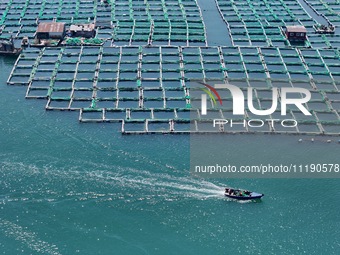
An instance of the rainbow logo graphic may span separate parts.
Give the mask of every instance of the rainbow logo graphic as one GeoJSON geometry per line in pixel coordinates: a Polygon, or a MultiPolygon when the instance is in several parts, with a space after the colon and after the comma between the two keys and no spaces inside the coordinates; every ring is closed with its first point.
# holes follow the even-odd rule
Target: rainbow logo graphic
{"type": "Polygon", "coordinates": [[[197,82],[200,84],[206,87],[204,88],[200,88],[207,94],[202,94],[201,97],[201,113],[202,115],[206,115],[207,113],[207,99],[206,95],[208,95],[213,102],[215,107],[216,107],[217,104],[216,97],[222,107],[222,104],[223,106],[222,100],[219,94],[214,87],[202,82],[197,82]]]}

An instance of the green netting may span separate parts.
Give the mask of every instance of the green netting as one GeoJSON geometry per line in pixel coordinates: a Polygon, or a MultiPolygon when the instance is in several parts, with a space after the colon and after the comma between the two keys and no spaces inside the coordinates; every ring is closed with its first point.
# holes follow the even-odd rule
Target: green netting
{"type": "MultiPolygon", "coordinates": [[[[27,1],[18,5],[11,0],[0,21],[5,23],[2,35],[6,36],[11,31],[17,31],[20,38],[25,32],[32,36],[36,29],[35,17],[39,16],[40,21],[63,20],[70,25],[79,22],[92,23],[96,18],[102,25],[97,28],[97,37],[89,39],[71,38],[66,39],[66,48],[27,49],[18,59],[8,80],[8,84],[27,85],[26,98],[44,98],[48,100],[46,108],[50,110],[80,110],[84,113],[95,113],[96,117],[87,119],[91,121],[117,121],[142,122],[150,128],[144,121],[164,123],[172,130],[177,128],[178,123],[190,121],[186,114],[192,109],[197,111],[200,98],[190,88],[190,83],[196,80],[229,82],[243,88],[255,87],[258,101],[266,101],[270,96],[260,94],[267,93],[271,87],[279,87],[283,82],[287,82],[293,87],[304,87],[313,92],[313,99],[307,104],[313,115],[310,119],[304,119],[291,109],[290,115],[304,125],[311,126],[320,133],[331,132],[333,126],[339,125],[340,104],[337,97],[340,86],[338,81],[340,76],[339,50],[335,49],[338,39],[337,35],[331,37],[327,34],[312,34],[319,25],[300,6],[296,1],[281,1],[267,0],[260,2],[247,0],[235,1],[216,0],[217,6],[229,29],[234,45],[243,45],[249,47],[185,47],[196,41],[205,46],[205,28],[196,1],[125,1],[121,0],[113,1],[106,5],[100,2],[62,1],[58,4],[37,0],[38,7],[35,13],[30,12],[33,2],[27,1]],[[303,48],[292,48],[292,44],[286,40],[282,29],[285,25],[304,24],[308,31],[308,40],[303,48]],[[118,44],[131,46],[97,47],[71,47],[79,45],[102,45],[107,39],[112,40],[111,45],[118,44]],[[180,44],[184,47],[152,47],[157,40],[160,45],[180,44]],[[133,47],[134,44],[148,46],[133,47]]],[[[314,2],[333,10],[337,10],[333,4],[315,0],[314,2]]],[[[211,103],[211,110],[217,111],[211,103]]],[[[230,103],[230,98],[225,98],[226,102],[230,103]]],[[[332,16],[332,22],[337,20],[332,16]]]]}
{"type": "MultiPolygon", "coordinates": [[[[60,0],[56,3],[52,3],[46,0],[38,0],[33,2],[28,0],[23,3],[16,3],[10,0],[1,16],[0,25],[6,25],[1,34],[7,35],[14,32],[9,28],[5,27],[11,24],[17,25],[15,32],[17,38],[21,39],[25,36],[32,40],[37,27],[37,22],[50,22],[54,20],[58,22],[65,22],[67,26],[79,23],[91,23],[95,22],[99,24],[97,30],[97,37],[103,40],[112,39],[114,44],[116,41],[131,45],[143,43],[146,44],[171,44],[170,37],[171,31],[175,34],[178,27],[176,24],[180,19],[184,24],[183,28],[186,30],[193,28],[198,29],[195,33],[205,36],[205,29],[199,8],[196,2],[180,1],[130,1],[127,3],[124,1],[96,2],[83,2],[79,0],[65,1],[60,0]],[[167,41],[159,40],[159,28],[165,29],[167,33],[167,41]],[[178,13],[182,14],[178,18],[178,13]]],[[[177,37],[175,43],[179,41],[183,42],[187,45],[191,42],[197,41],[186,37],[184,32],[181,38],[177,37]]],[[[79,42],[74,41],[70,41],[66,44],[73,45],[78,45],[79,42]]],[[[204,45],[206,41],[201,39],[197,40],[204,45]]],[[[88,44],[101,44],[95,41],[88,44]]]]}
{"type": "Polygon", "coordinates": [[[284,30],[286,26],[295,25],[302,25],[306,27],[308,34],[307,42],[300,44],[294,42],[294,46],[325,48],[338,47],[336,43],[332,40],[335,36],[325,35],[321,38],[317,36],[315,32],[319,22],[312,17],[323,17],[328,23],[329,28],[333,26],[331,22],[324,16],[314,9],[316,16],[311,17],[304,9],[297,0],[291,0],[287,1],[279,0],[267,0],[263,2],[256,2],[248,0],[235,1],[217,0],[217,6],[224,20],[231,31],[231,38],[234,44],[242,46],[248,45],[263,46],[283,46],[282,43],[290,47],[292,42],[289,42],[285,36],[284,30]],[[259,33],[264,36],[259,38],[259,33]]]}
{"type": "Polygon", "coordinates": [[[72,45],[76,46],[77,45],[81,45],[82,42],[81,39],[77,38],[69,38],[66,40],[66,44],[68,45],[72,45]]]}

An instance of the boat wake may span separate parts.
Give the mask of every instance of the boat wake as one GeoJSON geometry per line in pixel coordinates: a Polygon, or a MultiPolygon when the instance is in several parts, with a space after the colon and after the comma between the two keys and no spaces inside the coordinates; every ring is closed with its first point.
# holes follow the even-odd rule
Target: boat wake
{"type": "MultiPolygon", "coordinates": [[[[26,165],[22,163],[4,162],[0,164],[4,177],[2,183],[14,185],[22,188],[21,199],[16,196],[15,200],[28,199],[33,199],[38,196],[40,200],[54,201],[66,197],[74,196],[86,200],[96,198],[107,199],[111,200],[127,198],[141,200],[141,198],[150,199],[180,200],[184,198],[189,199],[211,199],[224,198],[224,187],[202,179],[199,179],[188,176],[176,176],[166,173],[153,172],[125,167],[110,167],[106,165],[96,165],[96,169],[82,170],[77,167],[73,167],[69,169],[57,169],[51,166],[38,167],[34,165],[26,165]]],[[[4,194],[12,195],[5,190],[4,194]]],[[[6,184],[2,187],[6,188],[6,184]]]]}
{"type": "Polygon", "coordinates": [[[213,183],[200,179],[195,179],[191,177],[175,177],[168,174],[160,173],[152,173],[148,171],[143,171],[130,168],[126,168],[122,171],[119,171],[119,173],[115,173],[106,171],[99,171],[89,172],[87,178],[86,176],[87,181],[94,181],[99,184],[100,183],[106,186],[119,187],[120,192],[124,191],[128,193],[137,195],[137,194],[148,197],[153,196],[153,197],[174,198],[190,198],[199,199],[220,198],[224,198],[224,187],[216,185],[213,183]]]}
{"type": "Polygon", "coordinates": [[[50,255],[60,255],[62,254],[58,251],[58,247],[55,245],[42,240],[38,237],[36,233],[32,232],[21,226],[17,224],[7,220],[0,218],[0,228],[2,233],[4,233],[7,237],[11,237],[17,241],[19,241],[24,244],[29,248],[34,251],[38,253],[50,255]]]}

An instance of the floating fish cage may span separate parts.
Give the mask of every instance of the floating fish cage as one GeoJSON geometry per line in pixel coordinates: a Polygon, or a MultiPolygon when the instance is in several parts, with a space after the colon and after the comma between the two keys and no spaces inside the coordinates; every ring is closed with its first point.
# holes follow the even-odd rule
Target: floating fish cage
{"type": "MultiPolygon", "coordinates": [[[[218,9],[229,30],[229,35],[234,46],[264,46],[288,47],[295,46],[318,48],[336,48],[340,46],[340,34],[333,35],[321,34],[315,32],[315,26],[319,24],[305,10],[297,0],[291,0],[287,1],[279,0],[272,0],[261,2],[245,0],[234,0],[230,1],[224,0],[215,0],[218,9]],[[299,44],[292,45],[290,41],[285,37],[284,30],[286,26],[291,26],[294,25],[300,25],[306,27],[308,37],[305,43],[298,45],[299,44]]],[[[339,15],[335,15],[339,9],[332,5],[334,9],[331,21],[322,14],[312,8],[316,15],[322,17],[327,21],[329,25],[335,26],[339,25],[339,15]]],[[[322,0],[324,9],[326,4],[322,0]]]]}
{"type": "Polygon", "coordinates": [[[0,5],[2,16],[0,16],[0,36],[7,37],[13,36],[18,39],[26,37],[33,40],[39,22],[64,22],[68,27],[72,24],[77,24],[96,23],[96,38],[107,41],[106,45],[161,45],[206,46],[206,33],[201,11],[196,1],[185,0],[161,1],[99,1],[77,0],[67,1],[59,0],[59,4],[52,1],[40,0],[33,1],[25,0],[17,1],[2,1],[0,5]]]}
{"type": "MultiPolygon", "coordinates": [[[[46,110],[79,111],[79,121],[84,122],[117,122],[121,124],[121,130],[124,134],[145,133],[207,133],[211,132],[238,133],[250,132],[275,133],[324,134],[335,135],[340,133],[340,107],[339,92],[340,88],[339,51],[335,49],[312,49],[260,47],[230,47],[130,46],[100,47],[81,46],[62,48],[28,48],[19,56],[7,81],[9,85],[22,85],[27,86],[26,98],[46,100],[46,110]],[[219,127],[211,128],[211,118],[232,118],[232,99],[230,95],[223,96],[223,108],[215,107],[212,101],[208,101],[208,119],[200,114],[201,92],[192,85],[198,81],[204,81],[211,84],[228,82],[245,90],[249,87],[254,88],[254,100],[256,109],[266,109],[270,107],[271,87],[294,87],[305,88],[311,91],[312,99],[305,105],[313,116],[303,116],[298,109],[290,108],[286,119],[293,119],[299,122],[298,128],[283,129],[278,126],[274,128],[267,124],[260,128],[242,127],[242,124],[235,128],[219,127]]],[[[265,120],[279,118],[279,111],[269,116],[264,116],[265,120]]],[[[243,119],[255,118],[247,108],[243,119]]]]}
{"type": "MultiPolygon", "coordinates": [[[[304,1],[309,9],[304,8],[298,0],[235,1],[215,0],[217,8],[228,29],[231,40],[232,47],[208,47],[206,32],[201,10],[196,0],[161,0],[157,1],[107,0],[98,1],[78,0],[50,2],[45,0],[5,0],[0,2],[0,37],[34,38],[39,22],[62,22],[69,26],[73,24],[95,24],[95,37],[85,39],[69,38],[63,42],[63,47],[26,48],[18,58],[8,79],[7,84],[26,86],[26,98],[46,100],[46,111],[79,111],[79,122],[119,123],[122,134],[180,133],[275,133],[340,135],[340,102],[339,98],[340,84],[340,43],[338,29],[331,34],[318,32],[320,18],[333,28],[340,25],[338,2],[318,0],[304,1]],[[212,129],[212,118],[231,119],[237,121],[248,120],[256,117],[246,108],[244,115],[237,119],[232,116],[232,97],[221,90],[223,107],[215,106],[213,98],[209,100],[207,117],[200,113],[202,90],[196,86],[202,81],[210,84],[228,83],[235,85],[245,92],[248,87],[253,87],[255,109],[266,109],[270,107],[272,88],[292,87],[307,88],[313,97],[305,106],[313,115],[307,117],[293,107],[289,109],[286,118],[299,122],[298,127],[284,128],[280,125],[272,126],[267,123],[260,127],[238,125],[231,127],[219,125],[212,129]],[[293,25],[305,26],[308,38],[301,44],[286,39],[285,28],[293,25]]],[[[272,120],[281,116],[278,108],[274,113],[263,118],[272,120]]]]}

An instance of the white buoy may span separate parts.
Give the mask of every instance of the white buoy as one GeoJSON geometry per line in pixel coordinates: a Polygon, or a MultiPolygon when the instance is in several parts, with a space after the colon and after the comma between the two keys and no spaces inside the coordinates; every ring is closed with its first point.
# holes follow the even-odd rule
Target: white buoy
{"type": "Polygon", "coordinates": [[[302,139],[299,139],[298,142],[302,142],[302,139]]]}
{"type": "Polygon", "coordinates": [[[327,143],[331,143],[331,140],[327,140],[327,143]]]}
{"type": "Polygon", "coordinates": [[[314,142],[314,138],[313,139],[312,137],[311,142],[314,142]]]}

